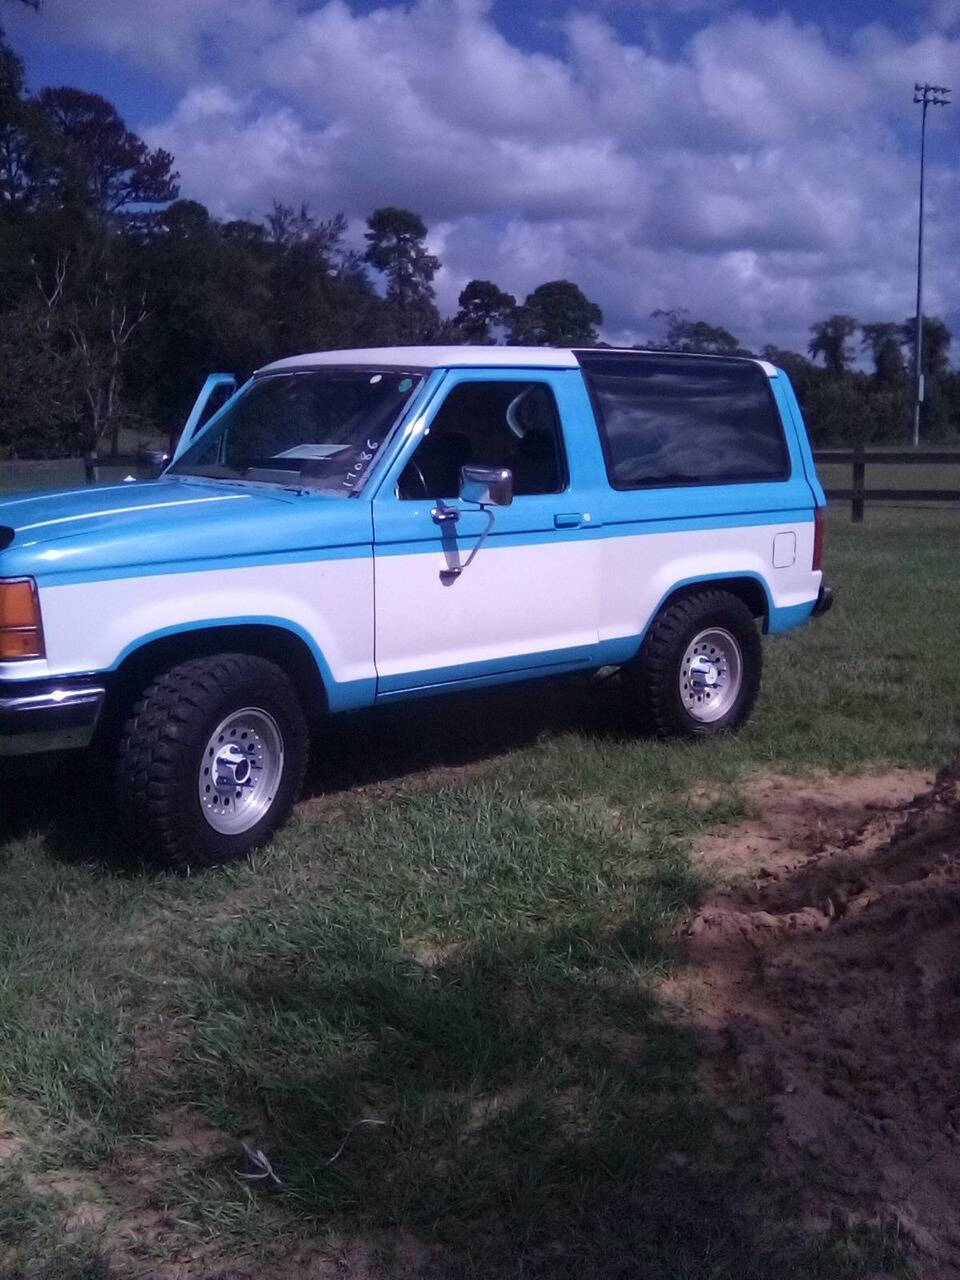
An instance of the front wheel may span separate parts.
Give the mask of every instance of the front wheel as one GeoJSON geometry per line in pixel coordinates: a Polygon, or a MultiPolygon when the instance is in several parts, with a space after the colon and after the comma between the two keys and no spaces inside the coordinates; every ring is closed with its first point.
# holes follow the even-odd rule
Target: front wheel
{"type": "Polygon", "coordinates": [[[239,857],[264,841],[288,816],[303,778],[308,750],[308,731],[297,695],[287,675],[276,664],[252,655],[224,654],[180,664],[155,679],[135,706],[121,736],[117,768],[117,800],[121,826],[137,853],[182,871],[239,857]]]}
{"type": "Polygon", "coordinates": [[[737,597],[725,591],[707,590],[681,599],[665,607],[652,622],[630,674],[647,721],[660,736],[702,737],[737,729],[748,719],[761,683],[762,647],[758,628],[747,606],[737,597]]]}

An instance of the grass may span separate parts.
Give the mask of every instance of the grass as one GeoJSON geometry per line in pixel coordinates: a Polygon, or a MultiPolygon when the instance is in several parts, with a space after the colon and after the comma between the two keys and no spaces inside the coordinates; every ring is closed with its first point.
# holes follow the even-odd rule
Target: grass
{"type": "Polygon", "coordinates": [[[305,1275],[312,1257],[379,1276],[502,1277],[852,1278],[900,1268],[894,1241],[864,1230],[807,1235],[796,1217],[796,1188],[765,1181],[757,1161],[767,1119],[756,1099],[726,1110],[702,1087],[698,1039],[658,995],[658,981],[677,961],[677,928],[702,889],[685,851],[696,832],[744,813],[742,781],[752,769],[798,772],[942,764],[960,740],[960,667],[946,660],[960,626],[956,573],[960,514],[869,510],[861,527],[838,512],[829,519],[827,561],[838,604],[823,622],[768,642],[764,692],[753,723],[739,738],[697,746],[652,743],[629,730],[615,688],[548,683],[367,714],[323,728],[305,802],[276,842],[248,863],[189,879],[126,872],[91,781],[81,772],[0,789],[0,1277],[160,1276],[177,1262],[194,1276],[305,1275]],[[281,1181],[244,1179],[242,1140],[264,1151],[281,1181]]]}
{"type": "MultiPolygon", "coordinates": [[[[84,467],[81,457],[45,460],[0,459],[0,494],[7,493],[75,488],[85,486],[84,467]]],[[[155,448],[165,445],[166,436],[122,428],[119,437],[120,461],[110,463],[109,456],[98,461],[99,485],[121,483],[128,474],[138,474],[134,459],[141,447],[155,448]]]]}
{"type": "MultiPolygon", "coordinates": [[[[865,463],[865,484],[867,489],[949,489],[960,492],[960,450],[957,450],[957,463],[937,464],[919,462],[906,464],[880,463],[865,463]]],[[[852,488],[852,466],[848,463],[820,463],[816,469],[824,489],[852,488]]]]}
{"type": "MultiPolygon", "coordinates": [[[[85,486],[83,461],[78,458],[65,459],[44,461],[20,461],[0,460],[0,494],[7,493],[76,488],[85,486]]],[[[131,472],[136,475],[136,469],[129,464],[116,466],[101,462],[99,466],[99,485],[121,483],[131,472]]]]}

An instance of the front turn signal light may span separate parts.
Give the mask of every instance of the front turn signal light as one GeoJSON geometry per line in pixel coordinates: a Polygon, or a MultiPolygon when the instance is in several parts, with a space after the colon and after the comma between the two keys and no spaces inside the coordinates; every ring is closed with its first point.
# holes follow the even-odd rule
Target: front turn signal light
{"type": "Polygon", "coordinates": [[[44,658],[45,649],[39,601],[36,584],[32,578],[0,580],[0,661],[7,661],[44,658]]]}

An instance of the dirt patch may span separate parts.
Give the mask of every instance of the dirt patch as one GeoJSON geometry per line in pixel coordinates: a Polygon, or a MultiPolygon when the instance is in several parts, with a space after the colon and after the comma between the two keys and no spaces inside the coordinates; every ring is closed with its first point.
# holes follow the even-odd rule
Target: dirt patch
{"type": "Polygon", "coordinates": [[[179,1156],[188,1157],[193,1161],[205,1161],[217,1159],[236,1152],[237,1142],[223,1131],[213,1126],[202,1112],[187,1106],[159,1113],[158,1119],[168,1134],[154,1144],[158,1150],[179,1156]]]}
{"type": "Polygon", "coordinates": [[[404,940],[402,945],[418,964],[430,972],[438,971],[455,959],[462,952],[462,945],[458,943],[441,944],[427,937],[413,937],[404,940]]]}
{"type": "Polygon", "coordinates": [[[135,1033],[133,1045],[134,1070],[138,1078],[147,1081],[154,1081],[172,1074],[189,1049],[192,1020],[185,1018],[162,1019],[151,1025],[142,1027],[135,1033]]]}
{"type": "Polygon", "coordinates": [[[0,1168],[6,1163],[14,1160],[19,1154],[23,1145],[22,1141],[11,1126],[7,1114],[0,1109],[0,1168]]]}
{"type": "MultiPolygon", "coordinates": [[[[704,837],[694,849],[694,858],[708,869],[717,871],[726,880],[739,876],[751,876],[796,864],[827,847],[843,843],[866,826],[881,829],[886,818],[892,825],[898,818],[900,805],[930,788],[932,775],[917,771],[897,770],[883,774],[846,777],[824,774],[802,782],[784,775],[766,775],[753,781],[746,788],[747,799],[756,816],[735,826],[704,837]]],[[[713,795],[708,797],[713,802],[720,797],[713,795]]]]}
{"type": "MultiPolygon", "coordinates": [[[[202,1111],[187,1105],[158,1113],[160,1137],[139,1139],[117,1149],[97,1171],[66,1168],[23,1174],[25,1189],[46,1202],[50,1214],[68,1237],[82,1238],[118,1277],[148,1275],[154,1280],[202,1280],[211,1275],[226,1276],[218,1242],[196,1223],[177,1217],[165,1204],[164,1179],[172,1172],[191,1173],[201,1178],[205,1171],[234,1157],[236,1166],[243,1165],[241,1144],[213,1126],[202,1111]]],[[[24,1261],[13,1251],[8,1266],[24,1261]]],[[[246,1271],[236,1273],[240,1280],[254,1280],[246,1271]]]]}
{"type": "MultiPolygon", "coordinates": [[[[433,1248],[402,1228],[389,1233],[375,1233],[359,1238],[347,1238],[334,1233],[320,1241],[310,1241],[291,1254],[286,1254],[273,1263],[261,1264],[256,1271],[255,1280],[289,1280],[292,1276],[300,1280],[380,1280],[384,1277],[422,1277],[430,1262],[433,1248]]],[[[254,1280],[254,1276],[246,1273],[236,1273],[236,1280],[254,1280]]],[[[234,1280],[234,1273],[230,1273],[230,1280],[234,1280]]]]}
{"type": "Polygon", "coordinates": [[[463,1130],[463,1136],[470,1136],[480,1131],[488,1124],[513,1111],[522,1104],[530,1091],[524,1086],[509,1086],[494,1094],[484,1094],[477,1097],[471,1102],[466,1123],[463,1130]]]}
{"type": "Polygon", "coordinates": [[[45,1199],[51,1199],[62,1208],[64,1229],[69,1233],[101,1228],[111,1214],[111,1206],[97,1180],[83,1170],[60,1170],[53,1173],[41,1175],[27,1175],[24,1181],[28,1189],[45,1199]]]}
{"type": "Polygon", "coordinates": [[[690,926],[689,966],[676,990],[689,997],[711,1048],[711,1075],[721,1090],[767,1098],[773,1120],[767,1157],[772,1172],[796,1176],[810,1224],[881,1222],[892,1225],[917,1251],[924,1280],[960,1277],[960,762],[939,774],[932,788],[911,799],[918,775],[833,781],[823,790],[778,779],[758,783],[751,797],[760,812],[752,821],[705,842],[700,857],[717,872],[731,872],[746,885],[714,892],[690,926]]]}

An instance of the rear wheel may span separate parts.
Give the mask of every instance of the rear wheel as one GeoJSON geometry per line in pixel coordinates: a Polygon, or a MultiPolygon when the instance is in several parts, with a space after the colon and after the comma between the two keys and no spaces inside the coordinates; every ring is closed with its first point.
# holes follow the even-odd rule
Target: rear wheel
{"type": "Polygon", "coordinates": [[[653,621],[630,673],[647,721],[660,736],[703,737],[739,728],[748,718],[759,690],[762,666],[762,646],[757,626],[747,606],[737,597],[718,589],[689,595],[665,607],[653,621]]]}
{"type": "Polygon", "coordinates": [[[293,684],[280,668],[265,659],[243,654],[225,654],[184,663],[162,674],[147,689],[123,728],[118,755],[116,792],[121,827],[140,856],[183,870],[236,858],[265,841],[288,816],[302,781],[308,750],[308,730],[293,684]]]}

